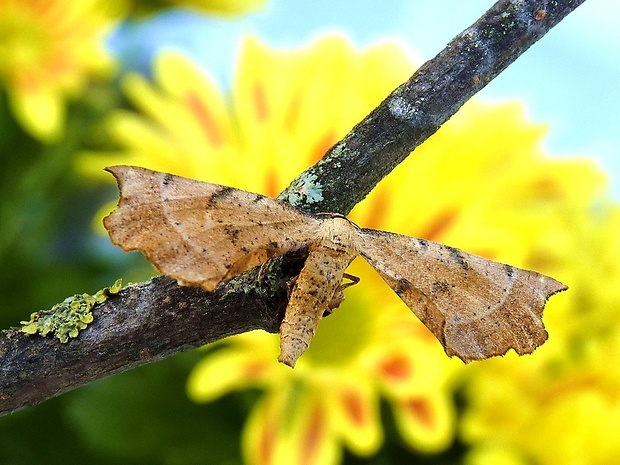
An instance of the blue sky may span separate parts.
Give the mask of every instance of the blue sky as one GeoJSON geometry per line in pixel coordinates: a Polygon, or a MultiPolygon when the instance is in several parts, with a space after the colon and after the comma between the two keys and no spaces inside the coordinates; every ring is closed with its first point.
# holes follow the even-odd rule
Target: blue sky
{"type": "MultiPolygon", "coordinates": [[[[244,33],[252,32],[273,46],[301,46],[323,31],[336,30],[346,33],[357,44],[362,46],[387,38],[397,39],[404,43],[413,55],[424,60],[431,58],[445,46],[451,38],[470,25],[493,4],[492,0],[311,0],[270,0],[265,10],[236,21],[221,20],[179,11],[165,14],[147,22],[124,27],[111,38],[112,47],[124,44],[119,52],[137,67],[148,69],[146,57],[165,47],[174,47],[186,52],[217,76],[224,86],[230,77],[239,40],[244,33]]],[[[563,21],[478,94],[480,98],[491,101],[518,99],[525,102],[531,119],[550,123],[552,128],[547,140],[547,148],[552,155],[589,157],[598,161],[610,176],[615,197],[620,199],[620,106],[620,28],[616,25],[620,14],[620,3],[616,0],[588,0],[563,21]]]]}

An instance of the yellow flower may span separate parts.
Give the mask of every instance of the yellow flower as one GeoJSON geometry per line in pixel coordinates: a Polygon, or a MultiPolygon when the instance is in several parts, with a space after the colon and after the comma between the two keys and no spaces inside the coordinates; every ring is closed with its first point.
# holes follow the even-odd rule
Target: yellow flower
{"type": "MultiPolygon", "coordinates": [[[[362,282],[346,291],[346,301],[320,324],[312,344],[293,369],[277,364],[278,336],[257,332],[228,338],[197,365],[188,383],[189,397],[200,402],[211,401],[231,391],[253,387],[263,392],[248,420],[243,435],[243,448],[248,464],[333,464],[339,461],[343,446],[359,456],[374,454],[384,441],[379,412],[380,398],[387,400],[402,438],[415,451],[430,453],[442,451],[452,443],[457,421],[453,395],[457,378],[476,368],[446,357],[438,342],[364,261],[356,260],[348,271],[362,278],[362,282]]],[[[245,41],[230,98],[226,98],[213,82],[184,57],[173,53],[162,54],[155,64],[153,84],[134,74],[125,81],[125,91],[142,115],[127,111],[117,112],[109,123],[111,138],[123,147],[123,151],[82,157],[81,168],[94,172],[111,163],[134,164],[275,196],[301,171],[310,165],[413,71],[407,58],[396,45],[383,44],[358,52],[339,36],[327,36],[300,51],[272,51],[253,39],[245,41]]],[[[602,176],[587,161],[546,159],[540,146],[546,128],[528,122],[518,104],[488,105],[470,102],[355,208],[350,217],[360,225],[444,242],[494,259],[554,274],[568,282],[586,273],[575,265],[576,243],[588,235],[589,207],[598,194],[602,176]]],[[[562,305],[560,298],[551,301],[547,314],[556,312],[562,305]]],[[[520,359],[535,365],[539,354],[520,359]]],[[[511,399],[513,409],[518,409],[520,398],[511,399]]],[[[562,347],[569,336],[556,337],[562,347]]]]}
{"type": "MultiPolygon", "coordinates": [[[[171,7],[187,7],[217,15],[237,15],[257,10],[265,4],[267,0],[164,0],[163,3],[167,3],[171,7]]],[[[141,9],[149,10],[161,8],[162,1],[144,0],[132,0],[134,4],[141,9]]]]}
{"type": "Polygon", "coordinates": [[[361,119],[372,105],[378,104],[394,86],[408,77],[412,69],[403,54],[392,47],[376,46],[360,57],[353,55],[350,45],[340,38],[329,38],[318,42],[303,52],[271,51],[254,39],[248,39],[244,45],[231,100],[225,96],[212,79],[186,58],[176,53],[163,53],[154,64],[153,74],[156,87],[137,74],[128,75],[122,84],[128,97],[149,119],[130,111],[117,111],[110,120],[109,129],[111,140],[128,149],[122,152],[93,153],[81,160],[80,167],[109,181],[109,176],[101,171],[101,167],[114,162],[130,163],[212,182],[228,183],[242,189],[258,191],[275,196],[300,172],[323,155],[326,150],[349,130],[356,119],[361,119]],[[326,82],[325,69],[338,69],[337,76],[348,76],[383,68],[383,73],[367,78],[373,83],[365,88],[361,83],[333,80],[326,82]]]}
{"type": "MultiPolygon", "coordinates": [[[[617,327],[615,333],[604,341],[599,341],[576,361],[562,365],[560,360],[547,360],[546,364],[519,363],[514,359],[501,366],[493,363],[476,373],[468,390],[471,405],[463,423],[463,437],[475,446],[471,456],[484,455],[488,449],[494,448],[499,456],[520,456],[522,463],[554,464],[558,463],[580,465],[610,463],[617,463],[620,458],[620,445],[617,439],[617,432],[620,427],[620,371],[617,367],[620,359],[620,336],[617,327]]],[[[497,461],[472,460],[471,463],[497,463],[497,461]]]]}
{"type": "Polygon", "coordinates": [[[479,364],[471,370],[467,392],[469,407],[463,420],[462,431],[464,439],[475,446],[468,461],[472,464],[499,463],[484,459],[491,449],[495,457],[519,456],[522,463],[554,464],[558,463],[579,465],[617,463],[620,459],[620,446],[616,433],[620,427],[620,325],[617,314],[620,303],[620,268],[616,258],[620,252],[620,212],[616,206],[598,204],[596,213],[571,224],[573,243],[566,248],[572,262],[567,275],[572,288],[561,306],[554,307],[548,314],[547,323],[551,337],[535,359],[506,358],[499,363],[494,360],[479,364]]]}
{"type": "Polygon", "coordinates": [[[88,78],[108,74],[111,68],[111,59],[104,51],[102,39],[112,20],[113,12],[106,2],[99,0],[0,0],[0,83],[6,88],[13,113],[25,130],[35,137],[46,142],[53,141],[63,133],[65,118],[65,98],[75,96],[82,90],[88,78]]]}

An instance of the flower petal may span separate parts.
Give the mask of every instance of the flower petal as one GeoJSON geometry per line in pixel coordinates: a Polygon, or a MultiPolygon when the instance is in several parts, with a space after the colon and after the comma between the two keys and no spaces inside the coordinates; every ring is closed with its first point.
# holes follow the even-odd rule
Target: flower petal
{"type": "Polygon", "coordinates": [[[334,431],[340,434],[348,448],[357,455],[366,456],[376,453],[382,442],[382,435],[378,394],[376,388],[366,376],[340,376],[324,389],[328,392],[325,396],[326,405],[333,417],[334,431]]]}
{"type": "Polygon", "coordinates": [[[34,0],[0,1],[0,53],[2,60],[0,67],[0,81],[6,88],[11,101],[11,107],[21,125],[33,136],[47,143],[57,140],[65,128],[65,99],[77,96],[84,88],[87,81],[92,78],[108,78],[113,68],[111,56],[104,50],[103,36],[118,14],[116,3],[97,0],[51,0],[44,2],[34,0]]]}
{"type": "Polygon", "coordinates": [[[51,142],[57,139],[64,130],[65,110],[61,94],[50,87],[45,87],[40,83],[34,83],[26,89],[20,88],[9,89],[11,107],[16,117],[20,123],[26,130],[39,139],[47,142],[51,142]]]}
{"type": "Polygon", "coordinates": [[[330,416],[323,402],[308,392],[303,394],[298,391],[304,389],[298,385],[289,383],[263,397],[253,411],[244,430],[243,439],[243,449],[247,463],[254,465],[288,465],[293,464],[316,465],[334,465],[339,462],[340,456],[335,437],[331,433],[330,416]]]}
{"type": "Polygon", "coordinates": [[[263,386],[267,383],[276,383],[279,378],[286,373],[287,368],[273,363],[277,356],[277,343],[272,335],[257,332],[246,335],[241,344],[231,345],[229,339],[226,346],[222,347],[201,360],[196,366],[189,377],[187,387],[189,397],[196,401],[205,402],[215,399],[233,390],[256,386],[263,386]],[[263,356],[265,352],[270,353],[270,357],[263,356]],[[263,347],[262,351],[256,348],[263,347]]]}
{"type": "Polygon", "coordinates": [[[403,438],[415,449],[428,453],[435,453],[445,450],[452,441],[455,431],[456,416],[450,393],[440,391],[434,394],[427,393],[423,396],[405,398],[392,403],[395,420],[403,438]]]}
{"type": "Polygon", "coordinates": [[[176,4],[183,6],[193,7],[207,12],[223,14],[232,16],[254,11],[260,8],[265,4],[266,0],[168,0],[169,3],[176,4]]]}

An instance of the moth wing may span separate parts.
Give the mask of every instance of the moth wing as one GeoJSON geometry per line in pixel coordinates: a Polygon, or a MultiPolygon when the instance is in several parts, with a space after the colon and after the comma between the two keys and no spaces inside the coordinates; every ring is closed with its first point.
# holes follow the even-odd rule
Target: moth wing
{"type": "Polygon", "coordinates": [[[360,253],[377,271],[414,313],[439,339],[448,355],[455,355],[467,362],[504,354],[511,348],[519,354],[530,353],[547,339],[548,335],[542,321],[542,313],[546,302],[551,295],[567,289],[565,285],[545,275],[492,261],[451,247],[428,241],[376,230],[362,229],[360,233],[360,253]]]}
{"type": "Polygon", "coordinates": [[[175,279],[182,285],[200,286],[210,292],[221,282],[262,263],[272,257],[303,248],[315,236],[319,220],[284,203],[268,197],[232,188],[203,182],[132,166],[115,166],[106,169],[117,179],[120,191],[118,208],[103,220],[113,243],[127,251],[140,250],[159,271],[175,279]]]}

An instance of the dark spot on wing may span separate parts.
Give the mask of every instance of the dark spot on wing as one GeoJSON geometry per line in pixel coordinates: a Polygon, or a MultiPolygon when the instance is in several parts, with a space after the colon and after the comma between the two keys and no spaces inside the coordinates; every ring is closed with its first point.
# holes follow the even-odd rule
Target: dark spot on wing
{"type": "Polygon", "coordinates": [[[167,186],[173,179],[173,175],[169,174],[165,174],[162,184],[165,186],[167,186]]]}
{"type": "Polygon", "coordinates": [[[394,289],[395,292],[399,295],[403,294],[407,291],[411,289],[413,287],[411,283],[405,278],[402,278],[397,281],[397,285],[394,289]]]}
{"type": "Polygon", "coordinates": [[[462,251],[459,249],[452,247],[448,246],[444,246],[449,253],[451,258],[464,270],[470,269],[469,268],[469,266],[462,251]]]}
{"type": "Polygon", "coordinates": [[[510,266],[512,265],[505,264],[504,267],[505,272],[509,279],[512,279],[514,274],[514,267],[510,266]]]}
{"type": "Polygon", "coordinates": [[[419,241],[420,247],[422,252],[426,252],[428,248],[428,241],[424,239],[419,239],[419,241]]]}
{"type": "Polygon", "coordinates": [[[232,194],[236,190],[232,188],[225,186],[218,186],[218,188],[208,199],[205,203],[206,208],[209,209],[215,208],[215,205],[218,200],[223,199],[232,194]]]}
{"type": "Polygon", "coordinates": [[[253,200],[251,201],[254,203],[258,203],[266,199],[272,200],[274,200],[269,197],[264,196],[259,194],[255,194],[255,196],[253,200]]]}
{"type": "Polygon", "coordinates": [[[240,229],[226,227],[224,230],[226,234],[227,233],[232,238],[233,242],[236,241],[241,231],[240,229]]]}
{"type": "Polygon", "coordinates": [[[226,186],[222,186],[211,196],[211,200],[214,201],[218,199],[223,198],[222,199],[230,195],[235,189],[226,186]]]}
{"type": "Polygon", "coordinates": [[[445,281],[437,281],[432,284],[432,288],[433,292],[440,293],[445,293],[449,291],[449,290],[454,286],[449,283],[445,281]]]}

